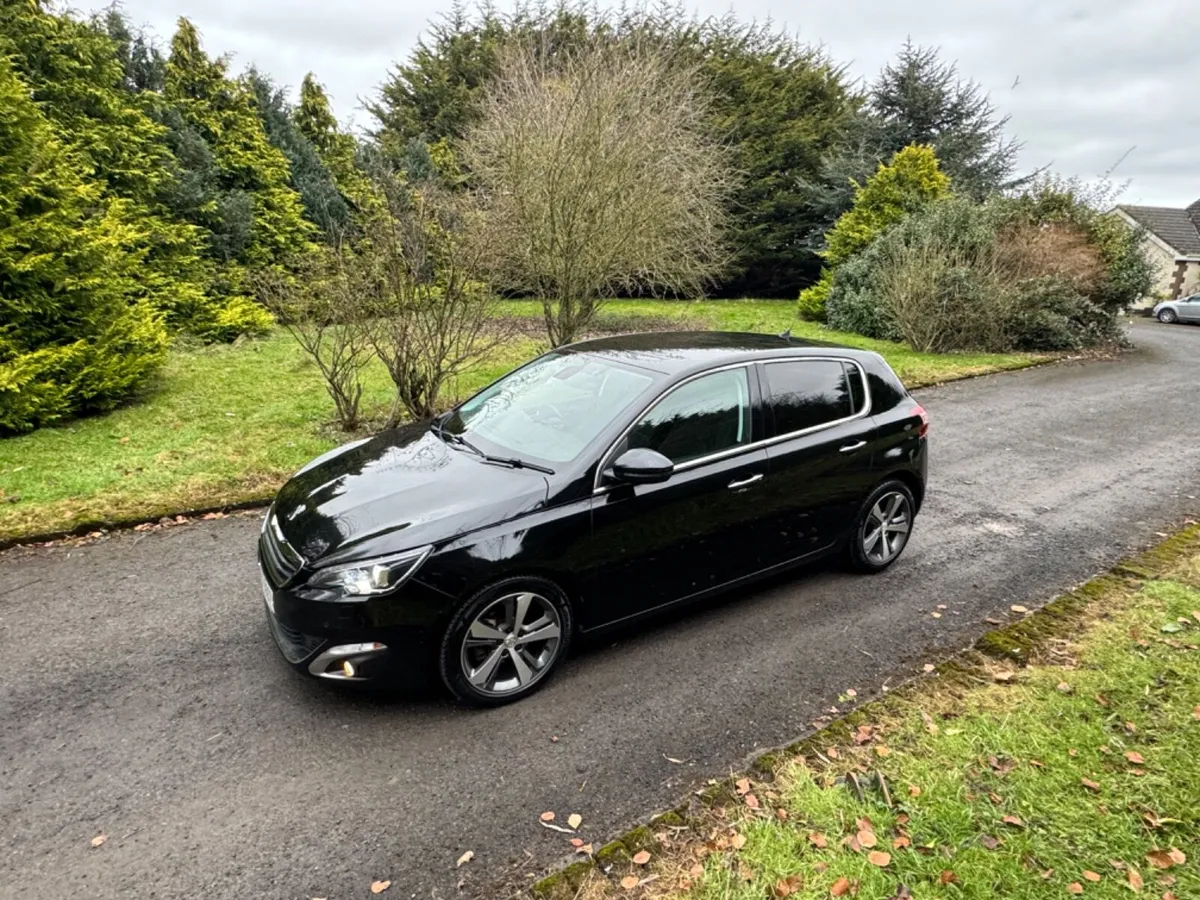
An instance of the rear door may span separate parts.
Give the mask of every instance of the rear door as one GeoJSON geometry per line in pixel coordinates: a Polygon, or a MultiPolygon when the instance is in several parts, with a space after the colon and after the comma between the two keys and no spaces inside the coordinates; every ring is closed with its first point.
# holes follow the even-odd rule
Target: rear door
{"type": "Polygon", "coordinates": [[[759,364],[770,437],[768,447],[770,490],[765,504],[772,564],[782,564],[828,548],[848,531],[858,507],[870,489],[874,432],[866,377],[859,365],[849,360],[804,358],[759,364]]]}
{"type": "Polygon", "coordinates": [[[1200,323],[1200,295],[1195,295],[1180,302],[1177,306],[1180,320],[1196,323],[1200,323]]]}
{"type": "Polygon", "coordinates": [[[709,373],[675,387],[643,414],[601,463],[604,468],[628,449],[647,447],[664,454],[677,465],[670,479],[660,484],[624,485],[603,481],[593,499],[591,548],[583,575],[588,603],[585,628],[616,621],[717,586],[753,572],[762,566],[758,512],[766,491],[767,453],[749,445],[761,439],[761,420],[755,413],[755,382],[749,365],[709,373]]]}

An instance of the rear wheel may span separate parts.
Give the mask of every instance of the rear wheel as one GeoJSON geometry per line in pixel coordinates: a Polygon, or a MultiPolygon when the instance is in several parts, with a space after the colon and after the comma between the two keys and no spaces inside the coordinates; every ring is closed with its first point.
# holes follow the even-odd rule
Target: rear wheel
{"type": "Polygon", "coordinates": [[[442,677],[447,687],[461,700],[474,706],[498,706],[528,696],[543,685],[567,650],[573,627],[571,608],[563,591],[551,581],[539,578],[510,578],[485,588],[474,595],[454,617],[443,638],[439,663],[442,677]]]}
{"type": "Polygon", "coordinates": [[[1160,311],[1157,317],[1159,321],[1165,324],[1174,324],[1177,320],[1177,313],[1173,310],[1169,308],[1160,311]]]}
{"type": "Polygon", "coordinates": [[[855,570],[870,574],[883,571],[899,557],[908,542],[913,522],[915,503],[910,489],[900,480],[890,480],[880,485],[868,496],[859,513],[849,549],[850,563],[855,570]]]}

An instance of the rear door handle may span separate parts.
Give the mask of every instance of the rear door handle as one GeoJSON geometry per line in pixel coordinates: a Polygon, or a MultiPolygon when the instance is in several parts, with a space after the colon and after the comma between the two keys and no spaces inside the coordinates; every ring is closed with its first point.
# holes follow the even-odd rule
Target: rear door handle
{"type": "Polygon", "coordinates": [[[851,453],[865,447],[867,443],[864,439],[860,441],[850,444],[841,447],[839,452],[844,453],[851,453]]]}
{"type": "Polygon", "coordinates": [[[728,484],[728,488],[732,490],[742,489],[761,480],[764,477],[762,473],[758,473],[741,480],[736,480],[728,484]]]}

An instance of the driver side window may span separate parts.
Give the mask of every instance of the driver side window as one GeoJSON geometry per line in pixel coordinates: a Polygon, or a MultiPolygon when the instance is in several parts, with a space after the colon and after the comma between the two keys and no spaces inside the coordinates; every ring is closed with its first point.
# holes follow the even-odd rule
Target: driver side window
{"type": "Polygon", "coordinates": [[[635,424],[618,449],[616,456],[630,449],[647,448],[662,453],[676,465],[751,443],[751,418],[748,370],[744,367],[713,373],[683,384],[664,397],[635,424]]]}

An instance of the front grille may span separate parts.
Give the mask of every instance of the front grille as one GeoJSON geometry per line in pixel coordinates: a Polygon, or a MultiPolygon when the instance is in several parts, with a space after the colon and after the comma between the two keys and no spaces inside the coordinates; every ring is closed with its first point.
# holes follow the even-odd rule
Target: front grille
{"type": "Polygon", "coordinates": [[[269,513],[267,522],[260,540],[261,551],[260,556],[264,571],[273,586],[278,587],[283,585],[298,571],[302,564],[302,560],[298,553],[279,536],[273,517],[273,513],[269,513]]]}
{"type": "Polygon", "coordinates": [[[319,648],[325,639],[321,637],[303,634],[280,623],[273,614],[268,611],[267,618],[271,633],[285,658],[291,663],[298,664],[314,654],[319,648]]]}

